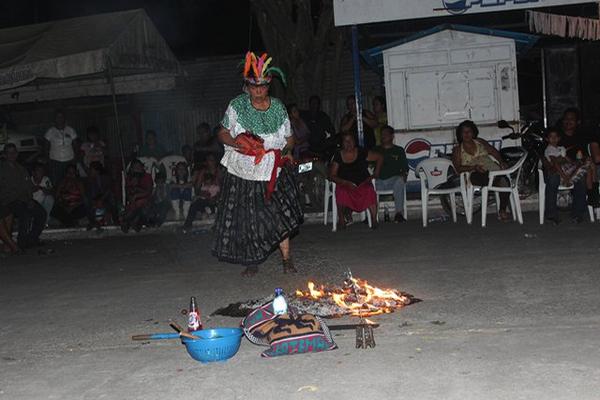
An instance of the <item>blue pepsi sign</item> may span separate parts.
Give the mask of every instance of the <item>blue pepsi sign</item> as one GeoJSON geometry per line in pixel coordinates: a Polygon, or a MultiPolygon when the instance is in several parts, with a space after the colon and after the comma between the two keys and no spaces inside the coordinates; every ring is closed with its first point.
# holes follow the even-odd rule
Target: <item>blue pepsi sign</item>
{"type": "Polygon", "coordinates": [[[530,3],[540,3],[541,0],[442,0],[443,5],[444,9],[453,14],[462,14],[474,7],[504,7],[508,3],[512,3],[516,5],[524,5],[530,3]]]}

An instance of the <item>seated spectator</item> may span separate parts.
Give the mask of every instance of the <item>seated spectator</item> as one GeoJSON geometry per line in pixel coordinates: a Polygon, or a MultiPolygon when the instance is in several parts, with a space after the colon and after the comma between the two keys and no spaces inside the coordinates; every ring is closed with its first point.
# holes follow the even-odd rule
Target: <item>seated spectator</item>
{"type": "MultiPolygon", "coordinates": [[[[580,125],[579,111],[575,108],[568,108],[563,114],[560,124],[561,135],[559,145],[566,149],[566,156],[570,159],[588,165],[585,183],[585,189],[587,189],[587,203],[596,208],[600,206],[600,197],[596,173],[595,163],[598,138],[597,135],[592,134],[583,129],[580,125]],[[588,152],[588,145],[592,152],[591,156],[588,152]]],[[[577,183],[573,193],[573,202],[572,219],[576,222],[582,222],[586,213],[585,200],[585,194],[581,195],[581,189],[577,183]]],[[[552,192],[557,187],[553,181],[549,183],[553,186],[552,192]]]]}
{"type": "Polygon", "coordinates": [[[33,199],[32,194],[34,190],[34,186],[26,169],[17,161],[18,153],[16,146],[11,143],[7,143],[4,148],[5,160],[0,161],[0,208],[4,220],[4,224],[9,235],[12,231],[12,220],[11,215],[18,219],[18,233],[17,242],[19,247],[23,249],[40,245],[39,237],[45,225],[47,217],[46,213],[42,207],[33,199]]]}
{"type": "Polygon", "coordinates": [[[209,124],[204,122],[197,127],[197,134],[198,140],[194,144],[193,150],[194,152],[194,164],[199,165],[203,164],[208,154],[213,154],[220,160],[223,154],[223,148],[217,139],[216,134],[211,133],[211,130],[209,124]]]}
{"type": "Polygon", "coordinates": [[[323,158],[329,160],[330,154],[334,154],[337,143],[337,138],[335,135],[335,129],[329,116],[321,110],[321,101],[318,96],[314,95],[309,98],[309,109],[301,114],[302,118],[306,124],[310,132],[309,141],[309,150],[313,153],[319,155],[323,158]]]}
{"type": "Polygon", "coordinates": [[[173,177],[173,181],[170,185],[170,197],[176,220],[180,220],[186,217],[189,211],[191,203],[193,186],[191,181],[186,163],[180,161],[175,167],[175,176],[173,177]]]}
{"type": "Polygon", "coordinates": [[[43,164],[35,164],[31,178],[34,185],[33,199],[39,203],[44,209],[47,215],[46,225],[48,224],[48,220],[53,209],[55,200],[53,194],[53,187],[49,177],[45,174],[45,168],[43,164]]]}
{"type": "Polygon", "coordinates": [[[293,153],[294,159],[300,159],[303,155],[309,151],[309,141],[310,132],[306,124],[300,116],[300,112],[296,104],[291,104],[287,106],[292,132],[294,139],[294,146],[293,153]]]}
{"type": "Polygon", "coordinates": [[[376,181],[376,186],[377,190],[393,190],[393,194],[395,206],[395,211],[394,222],[399,223],[406,221],[402,213],[403,212],[405,192],[405,184],[409,169],[405,152],[402,147],[394,145],[394,129],[386,125],[381,132],[381,139],[382,145],[375,149],[383,156],[383,163],[379,177],[376,181]]]}
{"type": "Polygon", "coordinates": [[[60,221],[63,226],[68,227],[74,227],[78,225],[78,221],[87,215],[87,211],[85,201],[85,187],[83,182],[79,176],[75,165],[71,164],[66,169],[65,176],[56,188],[56,202],[52,214],[53,217],[60,221]]]}
{"type": "Polygon", "coordinates": [[[14,241],[12,237],[12,215],[9,210],[7,206],[0,205],[0,241],[3,245],[2,251],[9,254],[16,254],[21,251],[17,245],[14,241]]]}
{"type": "Polygon", "coordinates": [[[146,221],[152,197],[153,189],[153,181],[151,175],[145,171],[143,163],[139,160],[135,159],[131,163],[130,171],[126,180],[126,192],[127,196],[125,212],[123,218],[121,228],[124,233],[127,233],[131,227],[138,233],[146,221]]]}
{"type": "Polygon", "coordinates": [[[160,173],[156,175],[154,187],[152,195],[151,203],[148,214],[148,221],[149,225],[159,227],[165,222],[168,213],[171,208],[171,202],[168,189],[168,185],[166,182],[166,177],[164,173],[160,173]]]}
{"type": "MultiPolygon", "coordinates": [[[[453,163],[457,173],[470,172],[470,181],[473,185],[480,186],[487,186],[489,181],[489,172],[507,168],[499,152],[485,140],[478,138],[479,131],[476,125],[470,119],[460,123],[456,129],[456,138],[458,145],[453,148],[453,163]]],[[[511,219],[507,209],[509,204],[510,194],[505,192],[499,193],[500,201],[498,215],[499,221],[507,221],[511,219]]],[[[508,186],[507,180],[501,176],[495,179],[495,184],[501,186],[508,186]]]]}
{"type": "MultiPolygon", "coordinates": [[[[342,117],[340,129],[342,133],[346,132],[354,134],[356,143],[358,143],[358,128],[356,111],[356,99],[354,95],[351,95],[346,98],[346,105],[348,112],[342,117]]],[[[370,150],[375,147],[376,143],[374,128],[378,125],[377,120],[374,114],[368,110],[363,109],[363,128],[364,142],[362,147],[368,150],[370,150]]]]}
{"type": "Polygon", "coordinates": [[[87,128],[87,141],[83,142],[80,147],[83,154],[83,163],[86,169],[89,169],[92,162],[99,162],[103,167],[105,163],[106,144],[100,137],[98,128],[92,126],[87,128]]]}
{"type": "Polygon", "coordinates": [[[382,129],[388,125],[387,118],[386,102],[384,96],[375,96],[372,102],[373,107],[373,111],[377,125],[374,127],[374,131],[376,142],[378,146],[382,144],[381,136],[382,136],[382,129]]]}
{"type": "Polygon", "coordinates": [[[89,173],[86,182],[86,198],[89,222],[87,227],[88,231],[94,228],[100,230],[102,226],[108,225],[114,222],[114,217],[116,214],[116,205],[112,189],[112,179],[106,172],[102,164],[98,161],[92,161],[89,168],[89,173]]]}
{"type": "Polygon", "coordinates": [[[336,183],[336,189],[335,193],[338,210],[339,225],[342,230],[351,220],[351,211],[361,212],[369,208],[372,218],[373,229],[377,227],[377,199],[375,190],[371,180],[378,177],[383,163],[383,157],[378,153],[357,147],[354,133],[345,131],[342,135],[342,149],[335,153],[330,169],[330,180],[336,183]],[[368,167],[369,160],[376,162],[375,173],[371,176],[368,167]]]}
{"type": "Polygon", "coordinates": [[[590,160],[573,160],[568,157],[564,146],[559,146],[560,138],[560,134],[557,129],[551,128],[546,131],[546,137],[547,145],[544,154],[545,160],[548,164],[549,170],[552,173],[558,174],[561,178],[560,184],[564,186],[570,186],[576,183],[586,176],[587,171],[590,165],[590,160]]]}
{"type": "Polygon", "coordinates": [[[183,147],[182,145],[181,153],[182,155],[186,160],[187,165],[193,170],[195,165],[194,160],[194,153],[192,147],[188,145],[184,145],[183,147]]]}
{"type": "Polygon", "coordinates": [[[139,150],[137,157],[152,157],[159,161],[162,158],[167,155],[167,151],[159,144],[157,140],[157,136],[156,132],[152,130],[147,130],[146,136],[144,144],[139,150]]]}
{"type": "Polygon", "coordinates": [[[199,169],[195,172],[194,179],[195,198],[189,210],[183,227],[184,233],[192,227],[192,224],[197,214],[208,207],[210,208],[215,207],[218,199],[221,187],[222,176],[217,159],[214,155],[208,155],[203,168],[199,169]]]}

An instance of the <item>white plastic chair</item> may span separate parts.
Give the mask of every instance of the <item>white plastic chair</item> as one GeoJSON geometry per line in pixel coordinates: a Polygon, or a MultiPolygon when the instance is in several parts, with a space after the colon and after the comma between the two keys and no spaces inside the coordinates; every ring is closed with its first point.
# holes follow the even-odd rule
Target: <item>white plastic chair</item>
{"type": "MultiPolygon", "coordinates": [[[[331,199],[332,227],[332,232],[337,232],[338,212],[335,191],[336,187],[335,183],[329,180],[325,180],[324,208],[324,225],[327,225],[328,216],[329,214],[329,202],[331,199]]],[[[366,212],[361,212],[362,219],[367,218],[369,228],[373,227],[372,226],[372,217],[370,212],[367,208],[366,212]]]]}
{"type": "MultiPolygon", "coordinates": [[[[461,178],[461,185],[457,187],[440,189],[435,188],[441,184],[447,182],[450,169],[455,171],[452,161],[445,158],[436,157],[424,160],[420,162],[415,170],[415,175],[420,179],[421,185],[421,199],[423,227],[427,227],[427,219],[429,196],[434,195],[448,195],[450,198],[453,222],[457,222],[456,205],[456,194],[459,193],[463,196],[463,202],[466,202],[465,189],[461,178]]],[[[465,203],[465,209],[467,208],[465,203]]]]}
{"type": "MultiPolygon", "coordinates": [[[[545,190],[546,188],[545,177],[542,169],[538,169],[538,176],[539,180],[538,191],[538,201],[539,217],[539,221],[540,225],[543,225],[545,220],[545,190]]],[[[593,222],[595,221],[594,210],[592,206],[588,205],[588,210],[590,221],[593,222]]],[[[574,185],[567,186],[559,185],[558,191],[569,191],[573,189],[574,185]]]]}
{"type": "MultiPolygon", "coordinates": [[[[488,183],[486,186],[479,187],[481,191],[482,207],[481,206],[482,216],[482,227],[486,227],[487,217],[487,208],[489,192],[494,192],[496,199],[496,206],[498,211],[500,203],[499,193],[510,193],[510,199],[511,211],[513,216],[513,220],[518,220],[519,224],[523,224],[523,220],[518,189],[518,183],[522,166],[528,154],[524,154],[514,165],[509,168],[504,170],[490,171],[488,183]],[[498,177],[503,177],[507,178],[509,185],[505,187],[494,185],[494,180],[498,177]]],[[[474,192],[477,187],[471,184],[467,173],[466,178],[467,194],[469,206],[468,209],[469,215],[468,220],[472,221],[472,208],[474,192]]]]}
{"type": "MultiPolygon", "coordinates": [[[[393,190],[376,190],[377,198],[378,209],[379,211],[380,198],[381,196],[385,196],[392,195],[393,197],[394,192],[393,190]]],[[[403,214],[404,219],[408,219],[407,208],[407,192],[408,191],[404,190],[403,214]]],[[[377,221],[378,219],[378,215],[380,214],[377,214],[377,221]]]]}
{"type": "MultiPolygon", "coordinates": [[[[175,181],[176,167],[179,162],[183,162],[187,164],[187,160],[182,156],[174,155],[164,157],[159,161],[159,165],[165,169],[166,175],[166,183],[174,183],[175,181]]],[[[188,165],[188,174],[191,176],[189,169],[188,165]]]]}

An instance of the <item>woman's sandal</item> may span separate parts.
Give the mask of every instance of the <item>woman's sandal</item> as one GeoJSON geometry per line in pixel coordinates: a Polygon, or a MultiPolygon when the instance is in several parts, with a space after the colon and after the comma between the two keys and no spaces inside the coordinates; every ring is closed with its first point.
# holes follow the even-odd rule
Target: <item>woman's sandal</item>
{"type": "Polygon", "coordinates": [[[247,266],[246,269],[240,274],[244,277],[246,277],[248,278],[253,276],[257,274],[258,272],[258,266],[254,265],[255,266],[247,266]]]}
{"type": "Polygon", "coordinates": [[[295,267],[293,263],[291,258],[290,258],[286,260],[282,260],[283,269],[283,273],[286,274],[289,272],[290,273],[297,273],[298,271],[295,267]]]}
{"type": "Polygon", "coordinates": [[[509,213],[505,211],[501,212],[498,213],[498,220],[502,222],[507,222],[511,220],[511,217],[509,213]]]}

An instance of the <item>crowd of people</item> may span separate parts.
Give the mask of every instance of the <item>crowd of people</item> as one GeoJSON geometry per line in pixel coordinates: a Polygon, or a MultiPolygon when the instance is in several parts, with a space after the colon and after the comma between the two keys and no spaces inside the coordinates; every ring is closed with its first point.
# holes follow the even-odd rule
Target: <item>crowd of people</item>
{"type": "Polygon", "coordinates": [[[126,233],[130,228],[139,231],[143,226],[160,225],[165,221],[169,212],[173,212],[175,219],[185,221],[183,228],[189,230],[195,217],[200,213],[214,212],[220,188],[221,174],[218,162],[224,151],[206,122],[197,127],[197,142],[183,146],[180,156],[184,161],[177,163],[171,171],[158,167],[158,162],[170,154],[158,143],[156,131],[148,131],[142,144],[136,154],[132,154],[126,168],[125,199],[121,199],[119,171],[111,171],[107,144],[96,127],[92,126],[87,129],[84,138],[80,138],[74,129],[68,125],[65,112],[60,110],[55,113],[55,123],[45,132],[42,152],[25,160],[20,157],[17,147],[9,142],[0,156],[0,242],[4,253],[19,253],[29,248],[42,245],[39,239],[41,232],[48,226],[68,228],[84,226],[89,230],[94,229],[100,230],[106,225],[119,225],[126,233]],[[140,160],[150,157],[158,161],[153,174],[140,160]],[[16,243],[12,235],[14,227],[18,234],[16,243]]]}
{"type": "MultiPolygon", "coordinates": [[[[51,223],[66,227],[85,225],[88,229],[97,229],[110,224],[119,224],[124,232],[141,230],[143,226],[160,226],[171,212],[175,220],[182,221],[182,232],[188,232],[198,214],[213,214],[217,208],[224,172],[220,162],[225,151],[216,134],[207,123],[200,124],[196,129],[197,142],[182,147],[176,162],[169,166],[161,165],[160,161],[171,155],[160,143],[155,131],[147,130],[143,143],[132,156],[126,169],[125,200],[120,199],[120,184],[107,169],[107,144],[96,127],[88,127],[83,141],[67,122],[65,112],[57,111],[53,125],[44,136],[46,146],[44,156],[26,167],[19,162],[17,147],[7,143],[0,165],[0,236],[5,252],[14,253],[39,245],[40,232],[51,223]],[[11,236],[15,219],[18,223],[17,242],[11,236]],[[152,166],[144,162],[153,159],[152,166]]],[[[394,209],[393,221],[399,223],[406,221],[403,213],[406,181],[409,169],[404,149],[394,144],[394,128],[387,124],[385,98],[374,97],[371,110],[363,110],[364,143],[359,147],[354,96],[348,96],[346,101],[347,111],[336,131],[331,119],[321,108],[321,99],[313,95],[309,100],[307,110],[302,110],[295,104],[287,105],[287,112],[294,141],[293,156],[297,161],[308,158],[324,160],[327,166],[326,177],[336,185],[339,225],[342,229],[352,222],[352,212],[370,211],[374,216],[378,209],[376,191],[393,191],[394,209]]],[[[545,136],[547,145],[543,160],[546,185],[546,219],[559,224],[557,201],[558,187],[573,187],[572,220],[581,222],[589,205],[599,207],[598,181],[600,160],[600,136],[582,130],[577,109],[567,109],[558,126],[547,129],[545,136]]],[[[456,144],[451,158],[458,173],[469,171],[473,185],[486,185],[489,172],[507,167],[498,151],[478,135],[478,128],[472,121],[465,121],[456,128],[456,144]]],[[[508,195],[501,193],[498,217],[501,221],[510,220],[508,195]]],[[[310,192],[310,179],[300,188],[310,192]]],[[[496,184],[505,184],[501,177],[496,184]]]]}

